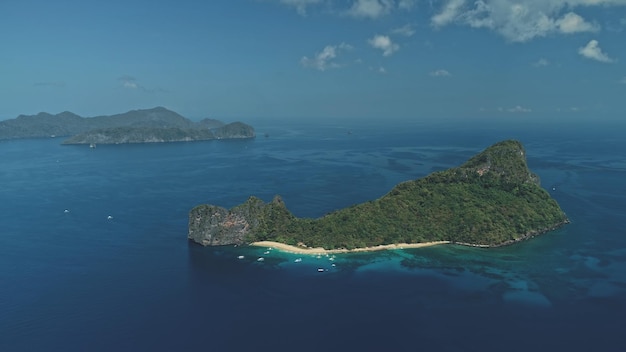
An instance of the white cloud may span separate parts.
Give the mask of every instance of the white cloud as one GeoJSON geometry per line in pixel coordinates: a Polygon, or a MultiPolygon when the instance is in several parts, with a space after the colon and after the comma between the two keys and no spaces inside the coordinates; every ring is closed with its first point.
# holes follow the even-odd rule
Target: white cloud
{"type": "Polygon", "coordinates": [[[280,0],[281,3],[295,8],[298,14],[303,15],[301,16],[306,16],[307,12],[306,13],[307,7],[307,6],[321,3],[324,0],[280,0]]]}
{"type": "Polygon", "coordinates": [[[387,69],[385,67],[381,66],[378,67],[370,66],[367,68],[371,71],[376,72],[381,74],[385,74],[387,73],[387,69]]]}
{"type": "Polygon", "coordinates": [[[535,67],[544,67],[549,65],[550,63],[547,59],[543,58],[540,58],[540,59],[532,64],[535,67]]]}
{"type": "Polygon", "coordinates": [[[342,43],[338,45],[329,45],[324,47],[322,51],[317,53],[313,58],[309,58],[305,56],[301,58],[300,62],[303,67],[308,68],[316,69],[322,71],[333,68],[337,68],[341,66],[332,60],[338,57],[339,52],[343,50],[347,50],[352,48],[351,46],[345,43],[342,43]]]}
{"type": "Polygon", "coordinates": [[[526,108],[519,105],[515,106],[515,107],[507,109],[508,112],[513,113],[528,113],[533,111],[529,108],[526,108]]]}
{"type": "Polygon", "coordinates": [[[555,24],[560,32],[565,34],[583,32],[595,32],[599,31],[599,26],[595,24],[588,23],[580,16],[572,12],[569,12],[555,22],[555,24]]]}
{"type": "Polygon", "coordinates": [[[448,0],[431,19],[431,25],[437,28],[452,24],[466,25],[475,28],[482,28],[495,31],[511,42],[523,42],[553,34],[570,34],[584,32],[596,32],[600,30],[600,26],[594,23],[589,22],[579,15],[573,12],[574,8],[582,6],[596,6],[600,5],[611,6],[626,5],[626,0],[528,0],[524,1],[514,0],[477,0],[473,1],[461,0],[448,0]]]}
{"type": "Polygon", "coordinates": [[[347,14],[353,17],[362,18],[368,18],[375,19],[381,17],[390,13],[394,6],[393,0],[356,0],[353,4],[351,8],[347,12],[347,14]]]}
{"type": "Polygon", "coordinates": [[[135,77],[127,75],[122,75],[118,80],[123,84],[121,85],[125,88],[132,89],[136,89],[140,87],[137,83],[135,77]]]}
{"type": "Polygon", "coordinates": [[[373,47],[379,49],[383,51],[383,56],[390,56],[399,49],[399,45],[392,42],[389,36],[379,35],[375,35],[374,37],[368,40],[369,44],[373,47]]]}
{"type": "Polygon", "coordinates": [[[616,61],[612,59],[606,54],[602,51],[597,40],[592,40],[588,42],[586,46],[579,48],[578,53],[584,57],[594,60],[602,62],[609,63],[616,61]]]}
{"type": "Polygon", "coordinates": [[[417,0],[399,0],[397,5],[399,9],[407,10],[411,10],[416,4],[417,0]]]}
{"type": "Polygon", "coordinates": [[[430,72],[430,75],[434,77],[450,77],[451,75],[448,70],[443,69],[440,69],[430,72]]]}
{"type": "Polygon", "coordinates": [[[141,91],[141,92],[154,94],[155,93],[168,93],[168,90],[157,87],[152,88],[146,87],[138,83],[136,78],[132,76],[128,75],[123,75],[117,79],[121,82],[121,86],[126,89],[141,91]]]}
{"type": "Polygon", "coordinates": [[[439,13],[435,15],[431,18],[431,24],[436,27],[441,27],[446,25],[454,21],[461,12],[462,8],[465,4],[465,0],[449,0],[439,13]]]}
{"type": "Polygon", "coordinates": [[[396,28],[391,31],[392,33],[402,35],[408,37],[410,37],[414,35],[415,34],[415,30],[412,25],[408,24],[401,27],[396,28]]]}

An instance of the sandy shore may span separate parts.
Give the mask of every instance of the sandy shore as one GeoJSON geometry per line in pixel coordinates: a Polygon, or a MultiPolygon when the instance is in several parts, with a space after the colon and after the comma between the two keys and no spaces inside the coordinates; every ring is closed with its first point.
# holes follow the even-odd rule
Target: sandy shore
{"type": "Polygon", "coordinates": [[[328,250],[320,247],[316,248],[304,247],[299,247],[271,241],[262,241],[251,243],[252,246],[270,247],[287,252],[301,254],[310,254],[315,255],[320,254],[343,253],[363,252],[385,250],[397,249],[418,248],[442,244],[449,244],[451,241],[439,241],[408,244],[409,243],[392,244],[369,247],[357,248],[351,250],[345,249],[338,249],[328,250]]]}

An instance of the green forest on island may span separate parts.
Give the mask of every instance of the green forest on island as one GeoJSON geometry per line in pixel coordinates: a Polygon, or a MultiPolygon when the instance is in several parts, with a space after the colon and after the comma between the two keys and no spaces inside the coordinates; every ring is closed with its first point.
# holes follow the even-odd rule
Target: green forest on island
{"type": "Polygon", "coordinates": [[[423,178],[401,183],[381,198],[335,211],[316,219],[294,217],[279,196],[267,204],[254,196],[229,212],[246,214],[246,218],[254,220],[254,228],[248,235],[246,242],[269,240],[294,245],[303,245],[333,249],[345,248],[349,249],[396,243],[415,243],[435,241],[448,241],[473,245],[496,246],[507,244],[553,229],[567,222],[567,217],[556,202],[539,184],[538,177],[528,170],[523,147],[519,142],[511,140],[495,144],[459,167],[433,173],[423,178]]]}

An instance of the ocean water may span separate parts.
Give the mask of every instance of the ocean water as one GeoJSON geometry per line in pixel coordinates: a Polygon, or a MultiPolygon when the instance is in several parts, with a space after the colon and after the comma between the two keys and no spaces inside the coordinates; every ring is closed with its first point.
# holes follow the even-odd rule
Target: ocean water
{"type": "Polygon", "coordinates": [[[60,145],[60,138],[0,141],[0,351],[246,351],[250,350],[287,351],[626,351],[626,141],[624,124],[526,124],[522,122],[478,124],[366,124],[353,122],[308,124],[262,122],[255,125],[259,136],[254,140],[86,147],[60,145]],[[381,196],[399,182],[458,165],[487,146],[506,138],[518,138],[526,147],[529,165],[573,222],[556,231],[508,248],[481,249],[447,245],[416,249],[316,257],[291,254],[254,247],[201,247],[187,241],[187,213],[193,206],[206,202],[232,208],[253,194],[267,201],[279,193],[296,216],[319,217],[330,211],[381,196]]]}

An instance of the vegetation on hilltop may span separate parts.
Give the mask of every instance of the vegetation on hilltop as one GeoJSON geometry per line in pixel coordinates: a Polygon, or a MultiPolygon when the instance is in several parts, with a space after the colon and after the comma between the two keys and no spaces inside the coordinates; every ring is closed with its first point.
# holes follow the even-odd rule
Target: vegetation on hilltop
{"type": "Polygon", "coordinates": [[[207,140],[215,138],[211,130],[206,129],[204,130],[184,129],[175,127],[162,128],[154,127],[128,127],[118,127],[103,129],[97,129],[74,136],[63,142],[63,144],[109,144],[132,143],[167,142],[199,140],[207,140]]]}
{"type": "Polygon", "coordinates": [[[64,141],[63,144],[106,144],[139,143],[172,142],[220,139],[251,138],[255,136],[254,130],[251,126],[238,122],[230,124],[224,125],[215,129],[196,128],[160,127],[135,127],[127,126],[93,130],[79,134],[64,141]]]}

